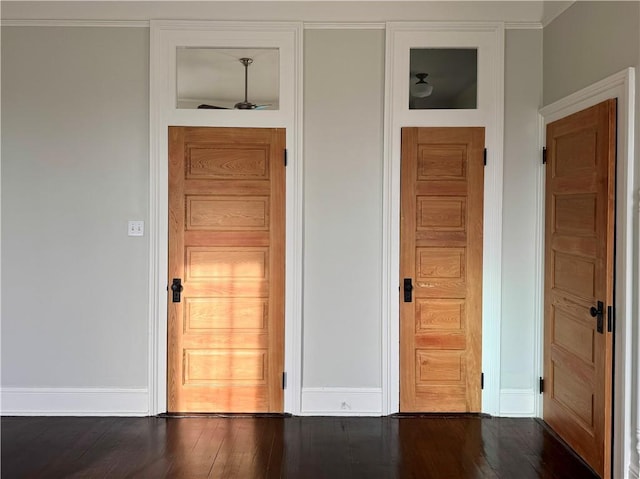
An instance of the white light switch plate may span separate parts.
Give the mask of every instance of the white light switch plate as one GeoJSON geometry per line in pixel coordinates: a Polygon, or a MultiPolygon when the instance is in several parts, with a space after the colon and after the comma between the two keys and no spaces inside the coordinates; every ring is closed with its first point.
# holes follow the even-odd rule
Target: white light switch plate
{"type": "Polygon", "coordinates": [[[128,236],[143,236],[144,234],[144,221],[128,221],[128,236]]]}

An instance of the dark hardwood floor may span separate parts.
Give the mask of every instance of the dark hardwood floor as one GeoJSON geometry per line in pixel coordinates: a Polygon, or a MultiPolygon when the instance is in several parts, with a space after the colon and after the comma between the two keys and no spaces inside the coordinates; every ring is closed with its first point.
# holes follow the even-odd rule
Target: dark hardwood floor
{"type": "Polygon", "coordinates": [[[392,417],[377,418],[249,417],[202,417],[183,418],[109,418],[5,417],[1,419],[1,478],[194,478],[368,478],[509,478],[589,479],[597,477],[537,420],[462,416],[392,417]]]}

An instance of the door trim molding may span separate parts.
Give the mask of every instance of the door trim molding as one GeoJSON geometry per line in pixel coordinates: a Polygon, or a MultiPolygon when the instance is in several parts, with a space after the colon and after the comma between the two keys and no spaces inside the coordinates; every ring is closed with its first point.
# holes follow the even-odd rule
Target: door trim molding
{"type": "Polygon", "coordinates": [[[150,189],[149,234],[150,249],[149,266],[149,316],[148,371],[149,415],[166,412],[167,328],[167,304],[166,299],[168,236],[168,126],[267,127],[286,127],[286,142],[289,160],[286,173],[286,251],[285,328],[284,348],[287,385],[284,396],[284,410],[295,415],[300,411],[302,339],[301,341],[302,281],[303,180],[302,132],[303,66],[302,58],[303,24],[298,22],[158,21],[151,20],[150,25],[150,168],[149,185],[150,189]],[[257,112],[222,110],[185,110],[176,108],[176,73],[175,50],[176,46],[201,46],[252,48],[261,47],[280,48],[280,110],[265,110],[257,112]]]}
{"type": "MultiPolygon", "coordinates": [[[[617,155],[616,176],[617,180],[616,209],[615,309],[616,329],[614,356],[615,365],[614,380],[614,403],[613,477],[629,477],[631,463],[630,459],[631,447],[640,448],[640,432],[631,428],[633,373],[637,365],[632,351],[640,344],[640,337],[633,337],[633,260],[634,143],[635,69],[628,68],[542,108],[540,112],[540,151],[545,144],[546,128],[547,124],[592,106],[610,98],[618,98],[617,134],[617,155]]],[[[538,352],[537,362],[538,376],[542,376],[544,306],[544,276],[543,272],[544,244],[544,168],[541,162],[537,179],[537,221],[538,229],[536,237],[537,264],[536,321],[534,350],[538,352]]],[[[542,418],[542,396],[539,396],[536,409],[538,416],[542,418]]],[[[640,414],[640,404],[636,414],[640,414]]]]}
{"type": "Polygon", "coordinates": [[[493,22],[388,22],[386,32],[384,148],[383,185],[383,227],[381,300],[382,322],[382,414],[392,414],[399,411],[399,306],[400,164],[400,131],[403,126],[485,126],[485,144],[488,150],[488,162],[485,172],[484,238],[483,251],[483,310],[482,369],[486,376],[482,399],[482,411],[494,415],[500,412],[500,345],[502,281],[502,211],[504,128],[504,24],[493,22]],[[476,46],[480,49],[478,110],[408,110],[408,74],[409,48],[418,46],[423,47],[463,47],[476,46]]]}

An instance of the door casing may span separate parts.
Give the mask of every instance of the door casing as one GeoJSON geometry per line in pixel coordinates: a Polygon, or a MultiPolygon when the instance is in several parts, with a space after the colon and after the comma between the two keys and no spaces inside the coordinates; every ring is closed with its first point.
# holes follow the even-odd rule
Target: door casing
{"type": "Polygon", "coordinates": [[[484,183],[483,294],[482,369],[484,373],[484,388],[482,392],[482,412],[494,415],[500,414],[500,344],[502,292],[502,208],[504,129],[504,24],[489,22],[468,23],[446,22],[388,22],[386,30],[387,51],[385,61],[386,76],[385,87],[386,108],[385,129],[385,165],[383,173],[383,240],[382,244],[383,278],[381,287],[382,309],[382,414],[393,414],[399,412],[399,300],[398,296],[399,276],[400,182],[401,127],[437,127],[480,126],[485,128],[487,153],[484,183]],[[448,48],[477,46],[479,52],[478,77],[478,108],[471,110],[409,110],[406,74],[409,70],[409,48],[448,48]]]}
{"type": "Polygon", "coordinates": [[[302,328],[302,223],[303,207],[302,123],[302,22],[276,22],[175,21],[151,20],[150,36],[150,206],[148,231],[150,244],[149,273],[148,414],[153,415],[167,412],[167,313],[166,292],[168,237],[168,127],[173,125],[186,126],[285,128],[288,156],[288,165],[286,171],[286,199],[285,370],[287,374],[287,386],[284,397],[284,411],[295,414],[300,411],[302,328]],[[280,52],[280,110],[260,111],[260,116],[241,111],[221,110],[189,110],[176,108],[176,50],[178,46],[184,47],[259,48],[278,48],[280,52]]]}

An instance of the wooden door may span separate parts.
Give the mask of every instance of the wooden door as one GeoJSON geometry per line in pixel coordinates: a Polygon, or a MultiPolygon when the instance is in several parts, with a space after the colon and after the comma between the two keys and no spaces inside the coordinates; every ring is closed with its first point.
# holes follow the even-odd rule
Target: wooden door
{"type": "Polygon", "coordinates": [[[400,295],[400,411],[405,412],[479,412],[481,408],[482,259],[483,227],[484,128],[402,128],[401,198],[400,295]]]}
{"type": "Polygon", "coordinates": [[[602,477],[610,477],[611,462],[612,332],[607,307],[613,305],[613,274],[616,112],[616,100],[610,100],[549,124],[547,130],[545,271],[544,420],[602,477]],[[602,313],[598,319],[598,302],[602,303],[602,313]]]}
{"type": "Polygon", "coordinates": [[[284,408],[282,387],[284,336],[285,189],[284,149],[286,131],[279,129],[169,127],[169,255],[168,336],[168,412],[281,412],[284,408]],[[178,302],[174,299],[171,284],[180,279],[183,289],[178,302]]]}

